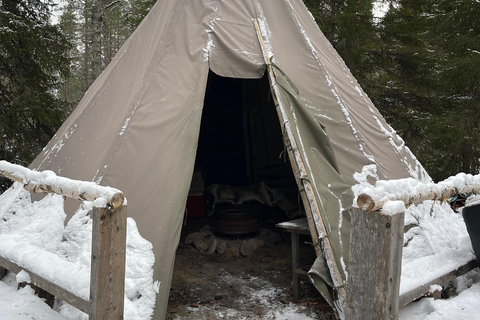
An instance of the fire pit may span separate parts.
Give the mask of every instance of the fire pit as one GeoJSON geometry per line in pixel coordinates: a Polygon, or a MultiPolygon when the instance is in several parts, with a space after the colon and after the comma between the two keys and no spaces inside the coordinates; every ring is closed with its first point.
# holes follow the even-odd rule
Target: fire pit
{"type": "Polygon", "coordinates": [[[214,212],[214,228],[215,232],[221,235],[234,236],[254,234],[260,230],[260,226],[258,222],[258,210],[255,206],[245,205],[222,205],[217,207],[214,212]]]}

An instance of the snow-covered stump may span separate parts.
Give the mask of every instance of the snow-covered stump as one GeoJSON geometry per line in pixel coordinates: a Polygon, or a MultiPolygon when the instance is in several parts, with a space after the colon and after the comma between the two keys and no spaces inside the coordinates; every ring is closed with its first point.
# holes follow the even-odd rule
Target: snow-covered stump
{"type": "Polygon", "coordinates": [[[402,253],[403,249],[404,222],[405,209],[403,205],[389,212],[375,211],[364,211],[356,208],[352,208],[351,226],[351,237],[348,279],[347,286],[347,295],[345,309],[345,319],[350,320],[356,319],[360,320],[377,319],[398,319],[402,253]]]}
{"type": "Polygon", "coordinates": [[[92,182],[79,181],[57,176],[52,171],[37,172],[21,166],[12,164],[5,161],[0,161],[0,174],[12,180],[23,184],[24,189],[34,192],[55,193],[63,196],[93,203],[92,218],[92,243],[91,262],[90,295],[88,300],[55,283],[55,278],[46,277],[39,273],[34,272],[35,265],[21,265],[8,257],[0,256],[0,276],[4,270],[9,270],[17,274],[21,272],[26,273],[26,281],[47,292],[88,314],[90,319],[123,319],[124,311],[126,247],[127,211],[126,200],[122,192],[113,188],[100,186],[92,182]]]}

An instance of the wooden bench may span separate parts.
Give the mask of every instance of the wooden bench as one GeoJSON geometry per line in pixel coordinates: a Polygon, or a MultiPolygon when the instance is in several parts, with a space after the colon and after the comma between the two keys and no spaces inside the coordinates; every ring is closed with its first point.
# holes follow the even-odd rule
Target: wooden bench
{"type": "Polygon", "coordinates": [[[301,218],[285,222],[279,223],[276,226],[291,234],[292,258],[292,265],[293,287],[294,298],[298,300],[300,297],[300,276],[308,277],[308,272],[304,270],[300,267],[299,240],[299,235],[301,234],[310,235],[310,232],[308,224],[307,218],[301,218]]]}

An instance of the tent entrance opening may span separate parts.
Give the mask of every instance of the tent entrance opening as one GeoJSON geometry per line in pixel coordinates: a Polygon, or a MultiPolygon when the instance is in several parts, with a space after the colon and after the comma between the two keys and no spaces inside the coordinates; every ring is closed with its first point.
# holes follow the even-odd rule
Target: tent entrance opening
{"type": "Polygon", "coordinates": [[[259,217],[267,211],[271,215],[274,211],[280,221],[299,214],[298,191],[288,157],[284,149],[283,137],[274,103],[271,94],[267,76],[257,79],[242,79],[221,77],[210,71],[206,90],[195,166],[197,176],[201,176],[203,182],[207,204],[206,208],[207,214],[215,217],[216,232],[227,234],[239,234],[257,232],[260,225],[254,225],[251,218],[253,212],[259,211],[259,217]],[[245,210],[245,219],[239,218],[238,210],[245,210]]]}

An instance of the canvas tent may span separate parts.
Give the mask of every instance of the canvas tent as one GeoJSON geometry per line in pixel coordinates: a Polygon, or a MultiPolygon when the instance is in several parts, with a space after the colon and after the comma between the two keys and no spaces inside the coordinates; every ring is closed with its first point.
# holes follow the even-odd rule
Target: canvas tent
{"type": "MultiPolygon", "coordinates": [[[[295,177],[310,218],[310,226],[319,254],[312,271],[317,287],[330,302],[339,299],[345,280],[349,239],[349,208],[353,202],[350,187],[358,183],[353,176],[367,166],[375,166],[378,179],[408,178],[429,179],[423,168],[369,100],[341,59],[323,35],[301,0],[244,0],[240,1],[214,0],[159,0],[148,15],[119,51],[114,59],[89,89],[77,107],[30,167],[39,170],[49,169],[69,178],[93,181],[121,189],[128,199],[128,213],[136,220],[140,233],[152,243],[155,256],[155,279],[161,282],[156,301],[155,318],[160,319],[165,315],[174,260],[198,147],[197,161],[204,160],[212,182],[247,184],[270,178],[270,172],[285,172],[284,162],[277,159],[287,149],[295,177]],[[228,138],[215,142],[216,137],[228,138]]],[[[288,180],[288,174],[281,173],[279,180],[288,180]]]]}

